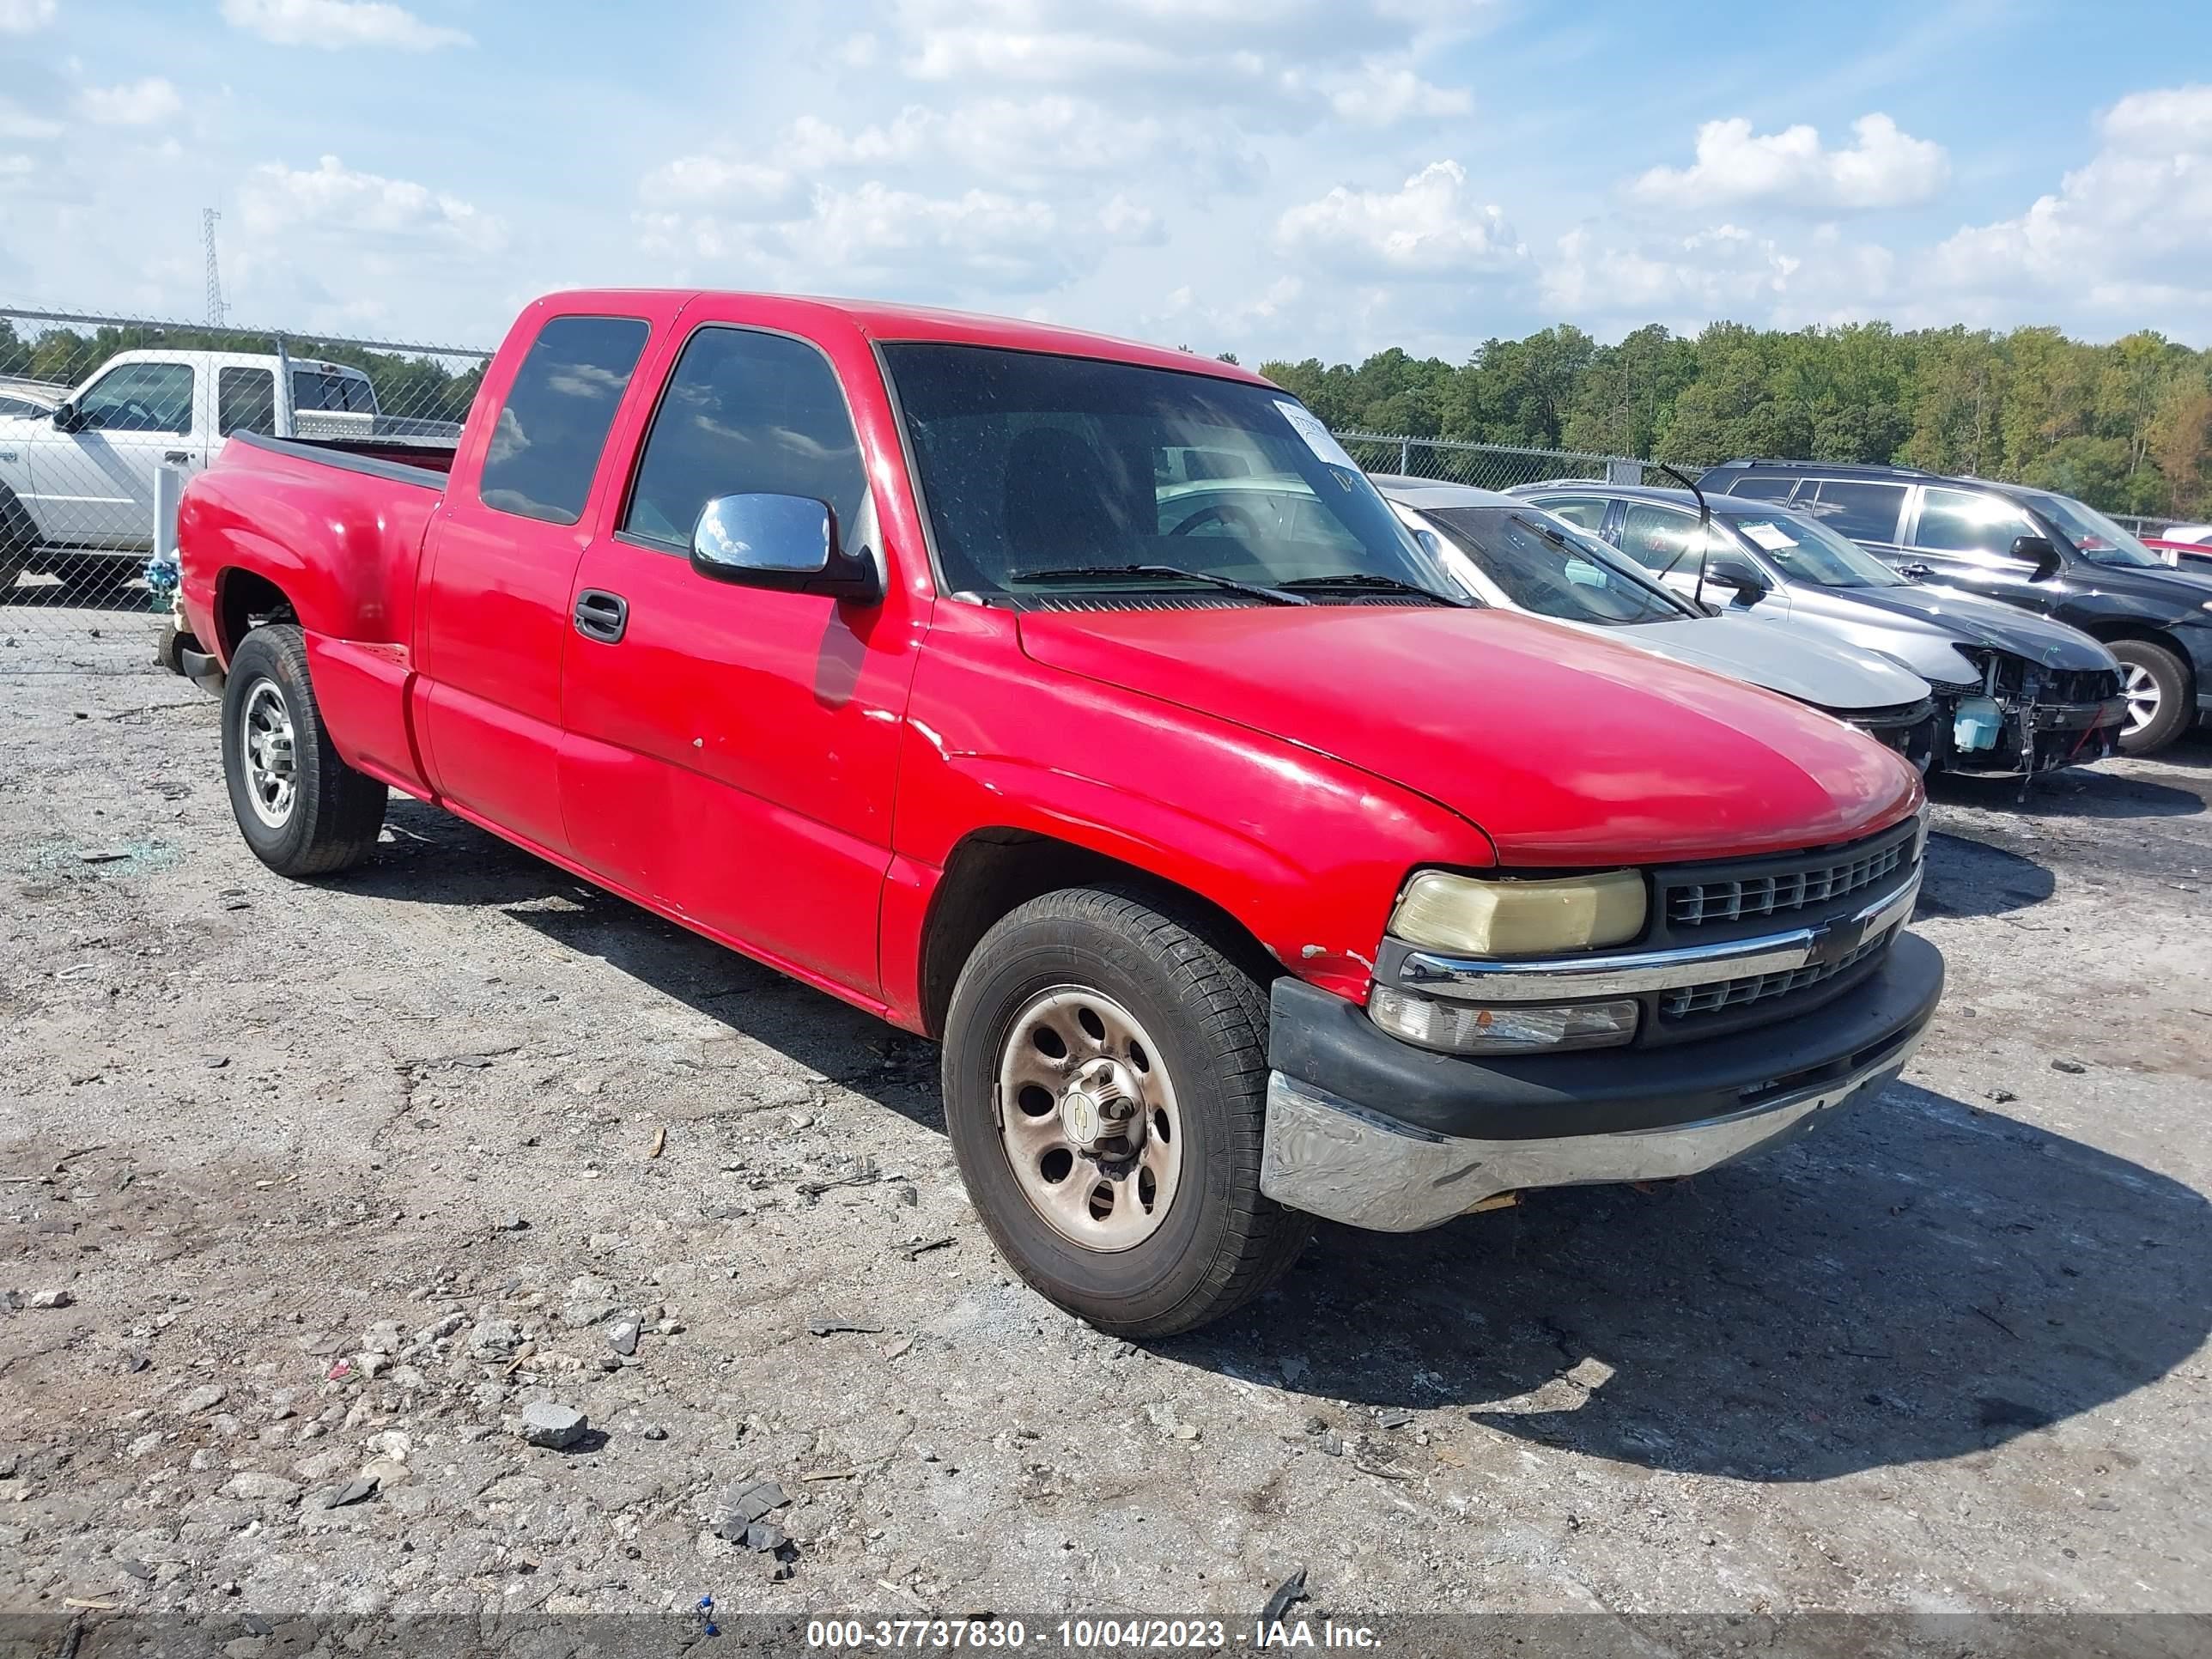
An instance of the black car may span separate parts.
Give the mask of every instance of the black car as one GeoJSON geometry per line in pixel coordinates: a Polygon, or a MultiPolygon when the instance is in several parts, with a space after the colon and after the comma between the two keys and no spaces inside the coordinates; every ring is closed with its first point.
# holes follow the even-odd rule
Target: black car
{"type": "Polygon", "coordinates": [[[1972,590],[2054,617],[2106,642],[2121,663],[2129,710],[2120,746],[2130,754],[2147,754],[2164,747],[2212,709],[2212,579],[2169,568],[2135,537],[2082,501],[2049,491],[1966,477],[1947,477],[1900,467],[1743,459],[1723,463],[1703,474],[1700,489],[1774,502],[1818,519],[1907,574],[1972,590]]]}

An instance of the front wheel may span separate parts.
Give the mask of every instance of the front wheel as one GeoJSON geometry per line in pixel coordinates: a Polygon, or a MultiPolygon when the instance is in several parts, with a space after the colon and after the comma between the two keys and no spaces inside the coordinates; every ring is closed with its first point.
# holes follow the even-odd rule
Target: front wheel
{"type": "Polygon", "coordinates": [[[2119,741],[2122,752],[2136,756],[2153,754],[2170,744],[2186,727],[2193,714],[2190,672],[2178,654],[2148,641],[2123,640],[2112,642],[2111,649],[2121,665],[2126,714],[2119,741]]]}
{"type": "Polygon", "coordinates": [[[1152,1338],[1188,1330],[1222,1316],[1258,1294],[1285,1269],[1306,1239],[1309,1219],[1265,1198],[1258,1184],[1267,1082],[1266,989],[1206,936],[1208,924],[1138,891],[1071,888],[1018,907],[986,934],[958,976],[948,1017],[942,1066],[948,1132],[968,1189],[1000,1255],[1038,1291],[1105,1331],[1152,1338]]]}
{"type": "Polygon", "coordinates": [[[249,632],[233,656],[223,690],[223,759],[229,796],[240,829],[252,850],[270,868],[291,878],[325,875],[352,867],[368,855],[379,836],[388,798],[386,785],[347,766],[331,742],[312,689],[302,630],[295,624],[270,624],[249,632]]]}

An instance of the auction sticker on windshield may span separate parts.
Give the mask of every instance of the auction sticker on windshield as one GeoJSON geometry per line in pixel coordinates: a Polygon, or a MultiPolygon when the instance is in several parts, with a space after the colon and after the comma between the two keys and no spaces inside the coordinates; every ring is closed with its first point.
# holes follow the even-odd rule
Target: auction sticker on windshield
{"type": "Polygon", "coordinates": [[[1293,402],[1278,399],[1274,405],[1291,427],[1319,459],[1328,465],[1358,471],[1358,465],[1341,447],[1324,424],[1309,410],[1293,402]]]}
{"type": "Polygon", "coordinates": [[[1794,548],[1799,544],[1778,526],[1764,522],[1743,522],[1739,526],[1752,540],[1768,551],[1778,551],[1794,548]]]}

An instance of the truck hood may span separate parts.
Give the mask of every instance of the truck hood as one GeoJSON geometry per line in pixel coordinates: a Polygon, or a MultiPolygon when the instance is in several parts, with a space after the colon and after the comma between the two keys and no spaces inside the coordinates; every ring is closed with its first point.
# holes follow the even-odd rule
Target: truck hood
{"type": "Polygon", "coordinates": [[[1717,617],[1605,628],[1596,624],[1568,624],[1678,663],[1717,672],[1842,715],[1917,702],[1929,694],[1927,682],[1893,662],[1743,616],[1724,614],[1717,617]]]}
{"type": "Polygon", "coordinates": [[[1897,617],[1911,618],[1962,645],[1999,648],[2056,671],[2113,670],[2117,665],[2104,646],[2073,627],[2015,605],[1936,582],[1899,586],[1828,590],[1833,596],[1897,617]]]}
{"type": "Polygon", "coordinates": [[[1486,832],[1504,864],[1522,867],[1584,866],[1755,854],[1844,841],[1894,823],[1917,802],[1918,781],[1898,757],[1831,718],[1765,692],[1552,623],[1494,610],[1316,605],[1309,608],[1245,607],[1021,614],[1018,635],[1031,660],[1303,746],[1425,796],[1486,832]]]}

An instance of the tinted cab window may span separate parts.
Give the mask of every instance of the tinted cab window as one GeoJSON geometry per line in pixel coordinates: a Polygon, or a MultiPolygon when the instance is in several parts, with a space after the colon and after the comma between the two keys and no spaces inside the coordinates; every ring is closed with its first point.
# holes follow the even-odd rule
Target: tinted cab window
{"type": "Polygon", "coordinates": [[[1595,536],[1601,532],[1606,521],[1609,503],[1606,499],[1582,496],[1540,497],[1542,509],[1595,536]]]}
{"type": "Polygon", "coordinates": [[[1838,534],[1861,543],[1893,544],[1898,541],[1899,522],[1906,492],[1905,485],[1824,478],[1819,482],[1817,496],[1808,500],[1808,491],[1801,491],[1792,503],[1793,510],[1810,514],[1838,534]]]}
{"type": "Polygon", "coordinates": [[[219,369],[217,384],[218,435],[226,436],[239,429],[265,434],[273,434],[275,421],[275,376],[270,370],[228,367],[219,369]]]}
{"type": "Polygon", "coordinates": [[[2013,544],[2019,537],[2039,533],[2020,509],[1998,496],[1986,493],[1929,486],[1925,490],[1912,543],[1917,549],[1942,553],[2009,556],[2013,544]]]}
{"type": "Polygon", "coordinates": [[[684,346],[645,444],[623,528],[633,536],[677,549],[688,549],[699,514],[709,501],[723,495],[758,493],[798,495],[824,501],[834,513],[841,538],[850,535],[866,494],[866,477],[854,428],[833,369],[816,348],[791,337],[725,326],[702,327],[684,346]]]}
{"type": "Polygon", "coordinates": [[[484,505],[498,510],[559,525],[576,523],[590,489],[606,437],[648,333],[642,320],[596,317],[559,317],[548,320],[533,343],[498,416],[486,456],[478,492],[484,505]]]}
{"type": "Polygon", "coordinates": [[[1696,558],[1698,520],[1695,515],[1671,508],[1633,502],[1625,510],[1619,541],[1620,550],[1653,573],[1680,568],[1696,558]]]}
{"type": "MultiPolygon", "coordinates": [[[[1793,477],[1762,474],[1747,473],[1730,480],[1725,492],[1734,495],[1778,501],[1787,501],[1800,481],[1793,477]]],[[[1811,486],[1808,485],[1808,494],[1811,494],[1811,486]]]]}

